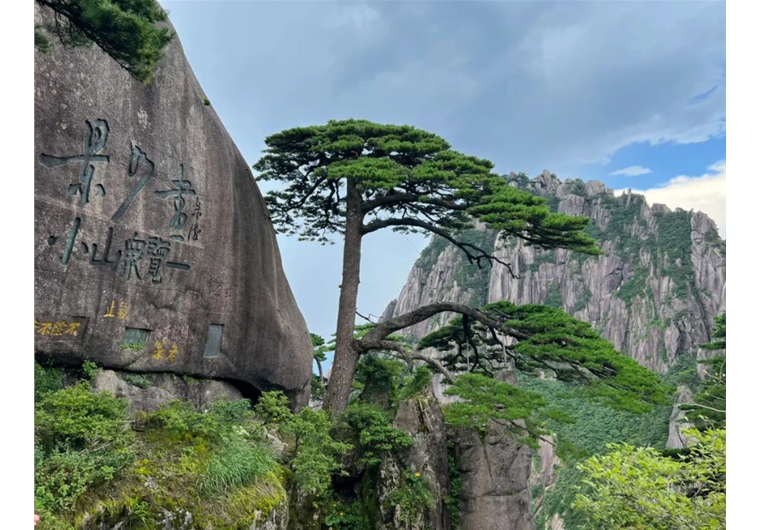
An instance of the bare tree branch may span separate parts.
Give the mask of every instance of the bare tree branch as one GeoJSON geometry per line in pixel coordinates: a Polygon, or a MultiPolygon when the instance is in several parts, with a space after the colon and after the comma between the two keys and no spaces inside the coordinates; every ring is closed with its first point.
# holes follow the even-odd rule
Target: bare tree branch
{"type": "Polygon", "coordinates": [[[503,334],[522,340],[529,339],[529,335],[513,328],[506,327],[497,319],[475,308],[462,304],[451,302],[439,302],[418,308],[412,311],[377,324],[374,329],[357,342],[360,351],[367,351],[371,349],[378,349],[377,343],[385,339],[394,332],[424,321],[437,314],[445,312],[452,312],[467,315],[486,326],[497,330],[503,334]]]}
{"type": "Polygon", "coordinates": [[[436,359],[426,356],[416,351],[411,351],[400,342],[383,340],[378,342],[376,347],[371,348],[371,350],[384,350],[397,352],[401,358],[408,362],[411,360],[418,360],[423,361],[429,364],[441,373],[448,380],[452,382],[455,380],[451,373],[445,368],[441,362],[436,359]]]}
{"type": "Polygon", "coordinates": [[[389,219],[377,220],[372,221],[363,227],[363,235],[391,226],[407,226],[421,228],[437,235],[447,240],[464,252],[470,262],[477,264],[478,267],[482,268],[482,259],[489,263],[496,262],[506,267],[510,275],[514,279],[519,279],[519,276],[514,273],[510,263],[505,262],[473,244],[457,240],[454,236],[432,224],[415,218],[393,218],[389,219]]]}

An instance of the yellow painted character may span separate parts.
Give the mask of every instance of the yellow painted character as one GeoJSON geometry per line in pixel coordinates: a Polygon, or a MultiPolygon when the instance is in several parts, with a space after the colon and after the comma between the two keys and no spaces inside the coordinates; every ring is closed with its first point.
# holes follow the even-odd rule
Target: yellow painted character
{"type": "Polygon", "coordinates": [[[121,302],[119,305],[118,314],[118,318],[123,320],[127,317],[129,310],[129,306],[125,303],[121,302]]]}
{"type": "Polygon", "coordinates": [[[52,330],[53,324],[54,323],[48,322],[44,322],[40,324],[40,328],[39,333],[42,335],[50,335],[52,330]]]}
{"type": "Polygon", "coordinates": [[[103,315],[104,318],[115,317],[114,311],[115,307],[115,301],[112,301],[112,302],[106,313],[106,314],[103,315]]]}
{"type": "Polygon", "coordinates": [[[162,359],[165,352],[165,340],[159,340],[161,341],[156,341],[153,353],[153,358],[158,361],[162,359]]]}
{"type": "Polygon", "coordinates": [[[67,322],[63,321],[58,321],[53,324],[51,331],[51,335],[58,336],[62,335],[64,332],[66,328],[67,324],[67,322]]]}
{"type": "Polygon", "coordinates": [[[170,362],[174,362],[175,359],[179,352],[178,350],[178,346],[176,342],[174,342],[169,352],[168,359],[170,362]]]}
{"type": "Polygon", "coordinates": [[[78,335],[78,332],[81,326],[81,322],[71,322],[68,324],[68,328],[65,333],[69,335],[73,335],[74,336],[78,335]]]}

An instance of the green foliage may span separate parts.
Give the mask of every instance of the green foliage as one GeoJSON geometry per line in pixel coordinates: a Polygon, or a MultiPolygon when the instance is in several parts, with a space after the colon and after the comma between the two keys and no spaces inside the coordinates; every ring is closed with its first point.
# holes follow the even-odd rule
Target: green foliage
{"type": "Polygon", "coordinates": [[[47,37],[43,32],[42,26],[35,25],[34,30],[34,44],[35,50],[39,51],[42,53],[47,53],[52,49],[52,45],[47,37]]]}
{"type": "Polygon", "coordinates": [[[151,381],[141,374],[130,373],[125,376],[125,381],[130,384],[138,387],[144,389],[150,388],[152,385],[151,381]]]}
{"type": "Polygon", "coordinates": [[[166,405],[153,413],[137,412],[131,429],[125,401],[106,394],[93,394],[87,381],[74,386],[40,393],[35,412],[35,511],[43,517],[37,528],[41,530],[71,530],[75,528],[113,527],[159,529],[169,514],[182,518],[189,511],[197,528],[248,528],[286,498],[281,470],[266,443],[264,433],[247,400],[233,402],[219,401],[212,404],[208,413],[199,413],[188,404],[177,401],[166,405]]]}
{"type": "Polygon", "coordinates": [[[613,442],[622,441],[637,445],[645,445],[664,449],[668,434],[668,421],[672,407],[669,403],[654,407],[650,412],[638,413],[612,408],[578,395],[579,384],[529,377],[520,374],[518,378],[521,390],[539,394],[555,410],[559,412],[559,421],[548,417],[545,424],[555,435],[559,443],[560,457],[566,460],[580,457],[585,458],[606,450],[606,445],[613,442]]]}
{"type": "Polygon", "coordinates": [[[680,299],[686,298],[691,292],[694,285],[694,272],[691,257],[691,213],[677,208],[674,212],[658,215],[658,228],[657,241],[661,253],[662,273],[670,276],[674,283],[673,294],[680,299]]]}
{"type": "Polygon", "coordinates": [[[339,457],[349,451],[351,446],[334,439],[331,434],[332,423],[324,411],[315,411],[309,408],[305,408],[296,416],[291,428],[297,441],[295,455],[291,463],[294,481],[302,490],[318,498],[325,498],[329,493],[331,486],[331,478],[333,474],[342,471],[342,465],[339,461],[339,457]]]}
{"type": "Polygon", "coordinates": [[[280,390],[273,392],[265,392],[261,395],[257,404],[254,408],[256,415],[264,420],[265,424],[280,422],[286,424],[292,421],[293,415],[290,409],[290,404],[286,396],[280,390]]]}
{"type": "Polygon", "coordinates": [[[405,368],[404,364],[398,360],[384,358],[373,354],[369,354],[362,357],[357,366],[355,377],[355,381],[362,385],[362,391],[359,399],[365,402],[378,405],[382,408],[388,409],[397,401],[399,384],[401,380],[401,375],[405,368]]]}
{"type": "Polygon", "coordinates": [[[35,0],[40,4],[51,8],[55,13],[55,24],[48,28],[66,45],[86,45],[93,42],[111,57],[135,78],[146,83],[150,81],[157,65],[163,56],[163,50],[175,35],[166,27],[159,28],[157,24],[167,20],[167,14],[156,0],[35,0]]]}
{"type": "Polygon", "coordinates": [[[638,448],[625,444],[613,444],[609,447],[611,452],[604,456],[591,458],[578,467],[587,475],[591,492],[577,496],[573,506],[587,516],[589,528],[645,529],[660,530],[685,529],[722,529],[726,527],[726,430],[695,431],[686,431],[686,435],[696,437],[696,444],[691,447],[688,455],[675,458],[664,457],[652,448],[638,448]]]}
{"type": "Polygon", "coordinates": [[[79,384],[54,392],[45,394],[35,406],[35,436],[43,450],[68,449],[78,450],[109,443],[119,440],[126,444],[125,433],[125,425],[128,419],[126,400],[115,398],[108,393],[92,394],[90,383],[80,382],[79,384]]]}
{"type": "Polygon", "coordinates": [[[314,347],[314,359],[323,362],[327,362],[326,353],[332,350],[326,344],[325,339],[318,335],[313,333],[310,333],[312,344],[313,349],[314,347]]]}
{"type": "Polygon", "coordinates": [[[204,97],[203,102],[204,106],[210,106],[210,100],[206,97],[204,97]]]}
{"type": "Polygon", "coordinates": [[[697,366],[698,362],[695,356],[691,355],[679,355],[674,363],[663,377],[663,382],[671,387],[676,388],[681,385],[689,387],[692,392],[697,392],[702,383],[697,372],[697,366]]]}
{"type": "Polygon", "coordinates": [[[454,441],[447,441],[448,472],[450,481],[450,491],[448,495],[444,497],[443,501],[449,511],[451,519],[451,530],[459,530],[460,519],[459,504],[459,499],[462,487],[462,480],[457,463],[455,445],[454,441]]]}
{"type": "Polygon", "coordinates": [[[88,379],[93,379],[97,374],[100,369],[97,364],[91,361],[87,360],[83,364],[81,369],[84,376],[88,379]]]}
{"type": "Polygon", "coordinates": [[[365,511],[360,501],[356,501],[348,503],[341,499],[337,499],[326,511],[324,520],[324,524],[334,530],[371,530],[372,527],[366,516],[365,511]]]}
{"type": "Polygon", "coordinates": [[[329,243],[329,234],[341,232],[346,216],[346,194],[337,191],[349,180],[361,194],[365,233],[387,227],[400,232],[415,232],[435,227],[449,234],[468,227],[472,218],[478,218],[495,229],[546,246],[562,246],[598,254],[593,241],[581,231],[588,220],[552,213],[544,204],[544,199],[507,185],[505,179],[492,173],[493,163],[453,151],[445,140],[431,133],[408,126],[386,125],[352,119],[329,122],[325,125],[289,129],[268,137],[266,154],[253,166],[260,174],[256,180],[278,180],[286,185],[286,189],[269,192],[266,197],[275,225],[284,233],[298,235],[302,239],[329,243]]]}
{"type": "Polygon", "coordinates": [[[563,462],[554,485],[545,491],[540,510],[536,516],[537,528],[543,528],[555,513],[562,516],[567,530],[585,529],[585,520],[570,506],[582,482],[580,471],[574,467],[579,460],[607,451],[606,444],[623,441],[632,444],[664,449],[668,435],[668,422],[672,408],[669,404],[655,406],[650,412],[637,413],[611,408],[603,404],[578,396],[578,383],[569,383],[517,374],[521,390],[539,393],[555,413],[557,419],[548,416],[544,425],[554,434],[555,444],[554,449],[563,462]]]}
{"type": "Polygon", "coordinates": [[[293,474],[293,481],[302,491],[321,499],[328,495],[331,487],[332,475],[342,472],[341,456],[350,450],[351,446],[334,438],[331,432],[333,425],[326,412],[305,408],[296,415],[289,410],[289,402],[282,392],[264,392],[255,408],[256,415],[268,424],[276,427],[278,433],[286,439],[294,449],[292,457],[287,463],[293,474]]]}
{"type": "Polygon", "coordinates": [[[559,285],[553,284],[548,289],[547,297],[543,303],[548,306],[556,309],[563,310],[564,304],[562,296],[559,289],[559,285]]]}
{"type": "Polygon", "coordinates": [[[49,392],[54,392],[63,388],[63,379],[62,372],[58,369],[51,367],[46,368],[35,362],[34,367],[34,374],[35,380],[34,384],[35,394],[35,404],[45,394],[49,392]]]}
{"type": "Polygon", "coordinates": [[[233,489],[252,484],[258,479],[275,470],[276,462],[269,448],[262,444],[250,444],[242,434],[227,437],[221,449],[214,453],[208,462],[206,470],[200,482],[199,491],[203,494],[218,495],[233,489]]]}
{"type": "Polygon", "coordinates": [[[391,493],[388,498],[391,505],[400,507],[400,518],[402,522],[409,523],[413,523],[418,519],[425,509],[431,507],[433,500],[432,491],[420,473],[405,472],[402,477],[402,485],[391,493]]]}
{"type": "MultiPolygon", "coordinates": [[[[619,353],[587,323],[578,320],[557,309],[542,305],[517,306],[509,302],[502,301],[482,307],[482,311],[499,322],[513,334],[522,338],[515,346],[510,347],[510,354],[514,359],[518,370],[530,374],[551,370],[559,380],[583,383],[578,392],[587,398],[600,400],[615,408],[637,412],[650,410],[652,404],[668,403],[667,388],[662,385],[658,377],[631,359],[619,353]]],[[[505,354],[502,344],[494,339],[490,331],[479,323],[469,323],[465,327],[465,318],[459,317],[420,340],[419,349],[433,347],[446,354],[442,361],[452,367],[457,360],[464,361],[465,346],[472,349],[470,363],[481,367],[486,374],[495,363],[502,361],[505,354]]]]}
{"type": "Polygon", "coordinates": [[[710,343],[699,345],[703,348],[709,350],[717,350],[726,349],[726,312],[716,316],[714,320],[714,327],[711,336],[711,341],[710,343]]]}
{"type": "Polygon", "coordinates": [[[411,437],[403,431],[393,427],[389,414],[375,406],[360,402],[353,402],[346,410],[341,418],[342,429],[356,444],[358,452],[358,466],[365,469],[379,465],[383,456],[387,454],[394,454],[399,455],[403,449],[412,445],[413,441],[411,437]]]}
{"type": "Polygon", "coordinates": [[[132,450],[133,434],[127,428],[128,415],[126,400],[115,398],[107,393],[93,394],[89,383],[82,382],[75,386],[58,390],[49,390],[41,394],[35,406],[35,504],[45,511],[58,511],[70,508],[89,486],[109,480],[131,463],[134,457],[132,450]]]}
{"type": "Polygon", "coordinates": [[[429,388],[432,383],[432,373],[429,367],[423,365],[415,368],[411,376],[407,378],[399,394],[399,401],[420,395],[426,388],[429,388]]]}
{"type": "Polygon", "coordinates": [[[325,385],[321,382],[319,378],[316,374],[312,374],[311,383],[310,381],[311,397],[314,399],[321,399],[325,396],[326,390],[325,385]]]}
{"type": "Polygon", "coordinates": [[[482,433],[487,433],[489,421],[495,421],[505,426],[511,432],[518,436],[520,441],[536,446],[534,439],[541,434],[546,434],[537,417],[538,412],[546,403],[539,394],[525,391],[509,383],[499,382],[492,378],[477,374],[470,373],[459,376],[451,387],[446,390],[445,394],[458,396],[466,401],[452,403],[446,409],[446,422],[454,426],[476,428],[482,433]],[[523,420],[524,426],[517,421],[523,420]]]}

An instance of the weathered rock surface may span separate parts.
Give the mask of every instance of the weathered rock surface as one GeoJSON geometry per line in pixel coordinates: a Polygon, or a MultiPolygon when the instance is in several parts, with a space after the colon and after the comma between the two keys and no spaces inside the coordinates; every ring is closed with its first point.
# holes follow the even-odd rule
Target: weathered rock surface
{"type": "Polygon", "coordinates": [[[403,472],[395,458],[386,458],[381,467],[378,488],[379,504],[386,527],[398,530],[450,530],[450,515],[444,501],[450,490],[446,431],[443,412],[430,388],[424,394],[404,400],[399,404],[393,424],[395,428],[402,430],[413,438],[414,444],[409,448],[408,463],[410,473],[419,473],[422,479],[430,488],[433,500],[430,506],[413,521],[402,521],[400,506],[392,507],[387,501],[393,490],[399,486],[403,472]]]}
{"type": "MultiPolygon", "coordinates": [[[[106,368],[143,372],[162,372],[243,381],[263,390],[282,389],[301,406],[308,401],[312,354],[308,332],[282,269],[275,233],[266,208],[249,168],[212,107],[204,104],[205,96],[184,55],[178,38],[170,44],[150,86],[138,83],[97,47],[67,49],[57,42],[49,54],[35,52],[35,350],[62,363],[80,363],[87,358],[106,368]]],[[[48,24],[50,13],[35,3],[35,23],[48,24]]]]}
{"type": "Polygon", "coordinates": [[[505,427],[490,421],[487,435],[481,437],[477,432],[470,430],[458,430],[454,437],[456,443],[457,463],[462,482],[462,488],[459,501],[460,515],[460,530],[531,530],[535,528],[531,508],[531,497],[529,487],[533,451],[526,445],[514,442],[506,432],[505,427]]]}
{"type": "MultiPolygon", "coordinates": [[[[504,266],[495,263],[485,284],[465,286],[467,260],[452,246],[433,241],[412,270],[400,295],[385,309],[384,318],[396,316],[430,303],[444,301],[471,303],[481,298],[481,290],[485,291],[484,303],[506,300],[519,304],[544,303],[558,307],[579,319],[587,321],[619,350],[652,370],[666,371],[680,354],[698,354],[698,345],[708,341],[714,317],[725,310],[726,280],[725,241],[720,238],[714,222],[701,212],[672,211],[664,205],[649,206],[641,195],[626,194],[617,197],[600,182],[571,180],[562,183],[552,174],[545,172],[534,179],[510,174],[511,184],[544,196],[558,212],[589,217],[592,221],[589,232],[601,243],[605,256],[591,257],[563,250],[545,251],[525,245],[520,241],[496,241],[496,234],[479,228],[497,257],[510,264],[520,277],[514,279],[504,266]]],[[[446,323],[452,315],[442,315],[405,330],[408,334],[421,337],[446,323]]]]}
{"type": "Polygon", "coordinates": [[[161,406],[175,399],[179,399],[191,403],[199,410],[207,410],[212,403],[219,399],[225,399],[229,401],[235,401],[243,398],[241,392],[232,384],[214,380],[187,380],[171,373],[143,374],[138,375],[108,370],[102,370],[97,373],[92,381],[93,391],[98,392],[107,391],[120,398],[127,398],[129,402],[129,409],[131,414],[138,410],[149,412],[155,411],[161,406]]]}
{"type": "Polygon", "coordinates": [[[672,449],[681,449],[689,446],[689,440],[682,431],[694,426],[686,420],[686,412],[680,409],[680,405],[693,402],[693,396],[689,387],[683,385],[678,387],[674,407],[669,422],[668,439],[665,447],[672,449]]]}

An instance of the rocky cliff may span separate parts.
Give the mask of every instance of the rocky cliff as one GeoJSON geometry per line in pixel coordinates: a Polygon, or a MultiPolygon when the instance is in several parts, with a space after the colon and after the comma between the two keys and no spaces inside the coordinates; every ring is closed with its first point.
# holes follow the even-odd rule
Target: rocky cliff
{"type": "MultiPolygon", "coordinates": [[[[68,48],[56,40],[50,53],[35,52],[35,235],[35,349],[39,358],[50,358],[59,363],[77,364],[88,358],[107,368],[139,372],[161,372],[238,381],[260,390],[283,389],[298,405],[307,403],[313,356],[308,332],[284,274],[275,235],[268,212],[249,167],[206,98],[177,39],[173,39],[149,86],[136,80],[96,46],[68,48]]],[[[44,28],[53,23],[51,12],[35,3],[35,23],[44,28]]]]}
{"type": "MultiPolygon", "coordinates": [[[[510,264],[519,277],[513,278],[506,267],[497,263],[491,269],[479,269],[468,262],[460,251],[435,237],[415,264],[401,293],[386,309],[385,316],[396,316],[425,304],[440,301],[455,301],[477,305],[504,300],[519,304],[542,303],[560,308],[579,319],[587,321],[619,350],[651,369],[662,372],[668,369],[680,354],[698,354],[698,344],[707,342],[714,317],[725,309],[726,289],[726,246],[713,221],[702,212],[673,211],[661,204],[648,205],[643,196],[627,193],[617,196],[601,182],[573,180],[562,182],[548,171],[533,179],[511,173],[507,178],[511,184],[545,197],[554,211],[591,218],[587,232],[598,240],[606,254],[597,258],[561,250],[544,251],[513,240],[497,240],[495,233],[480,226],[462,236],[492,250],[498,258],[510,264]]],[[[408,334],[420,337],[436,329],[448,320],[445,316],[439,319],[431,319],[407,330],[408,334]]]]}

